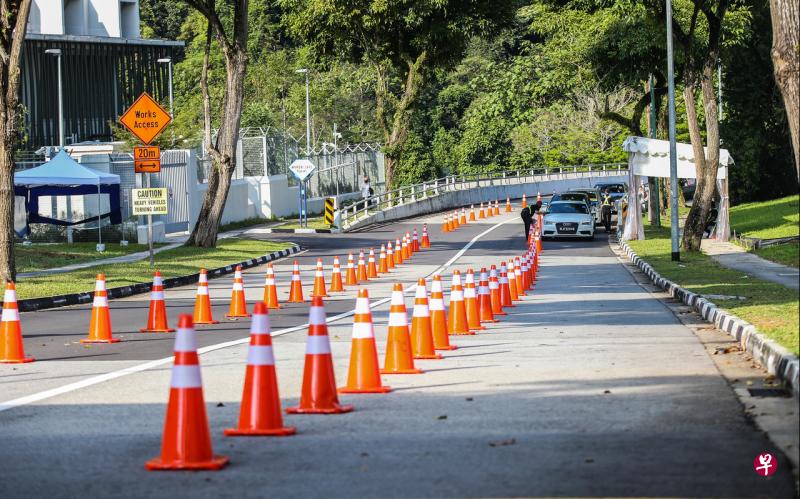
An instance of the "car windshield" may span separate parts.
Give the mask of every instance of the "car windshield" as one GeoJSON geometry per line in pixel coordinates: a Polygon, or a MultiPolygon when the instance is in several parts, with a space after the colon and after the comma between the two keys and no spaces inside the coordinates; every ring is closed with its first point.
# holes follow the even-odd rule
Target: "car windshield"
{"type": "Polygon", "coordinates": [[[572,213],[587,214],[588,212],[587,208],[585,204],[577,203],[555,203],[550,206],[549,213],[572,213]]]}
{"type": "Polygon", "coordinates": [[[590,200],[591,201],[596,201],[597,199],[597,195],[595,191],[580,191],[581,194],[585,194],[590,200]]]}
{"type": "Polygon", "coordinates": [[[583,201],[585,200],[587,196],[585,194],[581,193],[565,193],[560,196],[560,199],[567,201],[583,201]]]}
{"type": "Polygon", "coordinates": [[[603,191],[608,190],[610,194],[611,193],[624,194],[625,190],[623,184],[607,184],[599,186],[603,191]]]}

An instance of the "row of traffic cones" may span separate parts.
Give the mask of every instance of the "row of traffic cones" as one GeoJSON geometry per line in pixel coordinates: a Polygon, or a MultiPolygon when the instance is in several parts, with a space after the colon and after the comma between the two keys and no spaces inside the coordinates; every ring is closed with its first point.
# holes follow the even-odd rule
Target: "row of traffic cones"
{"type": "MultiPolygon", "coordinates": [[[[483,219],[501,214],[499,201],[495,199],[494,204],[490,201],[485,204],[481,202],[476,215],[476,209],[474,205],[471,205],[468,213],[465,207],[445,214],[441,228],[442,232],[451,232],[456,230],[461,226],[480,219],[483,219]]],[[[506,211],[510,211],[510,201],[507,197],[506,211]]]]}

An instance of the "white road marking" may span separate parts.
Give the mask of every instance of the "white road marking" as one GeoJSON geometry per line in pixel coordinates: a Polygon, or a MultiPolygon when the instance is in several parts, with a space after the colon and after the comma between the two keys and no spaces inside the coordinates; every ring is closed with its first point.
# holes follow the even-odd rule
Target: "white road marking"
{"type": "MultiPolygon", "coordinates": [[[[125,376],[169,364],[173,361],[175,356],[171,356],[84,379],[80,381],[58,387],[0,403],[0,412],[37,402],[125,376]]],[[[492,226],[474,237],[450,259],[425,277],[429,277],[446,269],[465,254],[478,240],[499,227],[515,219],[510,218],[492,226]]],[[[198,353],[202,354],[250,342],[249,334],[244,338],[207,346],[198,349],[198,353]]],[[[308,322],[304,324],[271,332],[273,336],[280,336],[308,328],[308,322]]],[[[328,324],[354,315],[354,309],[328,318],[328,324]]],[[[388,297],[371,303],[369,307],[374,308],[389,302],[392,298],[388,297]]],[[[417,283],[405,289],[405,295],[416,291],[417,283]]]]}

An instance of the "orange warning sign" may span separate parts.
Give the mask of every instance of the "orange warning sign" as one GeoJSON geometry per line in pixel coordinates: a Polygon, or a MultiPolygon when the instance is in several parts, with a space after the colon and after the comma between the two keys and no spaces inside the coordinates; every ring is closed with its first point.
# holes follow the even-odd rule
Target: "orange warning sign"
{"type": "Polygon", "coordinates": [[[164,109],[145,91],[137,99],[121,117],[119,121],[144,144],[150,144],[164,129],[172,120],[170,114],[164,109]]]}
{"type": "Polygon", "coordinates": [[[160,172],[160,148],[156,146],[146,146],[142,147],[133,147],[134,159],[135,173],[156,173],[160,172]]]}

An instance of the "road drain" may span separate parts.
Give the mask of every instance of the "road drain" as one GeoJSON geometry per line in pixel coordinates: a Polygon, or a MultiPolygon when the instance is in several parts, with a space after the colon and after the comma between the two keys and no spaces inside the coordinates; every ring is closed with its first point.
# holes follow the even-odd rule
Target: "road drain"
{"type": "Polygon", "coordinates": [[[750,395],[754,397],[773,397],[788,398],[792,396],[790,392],[782,388],[747,388],[750,395]]]}

